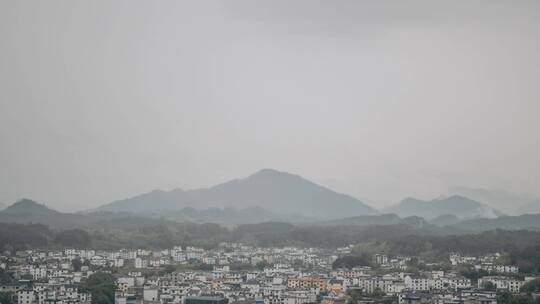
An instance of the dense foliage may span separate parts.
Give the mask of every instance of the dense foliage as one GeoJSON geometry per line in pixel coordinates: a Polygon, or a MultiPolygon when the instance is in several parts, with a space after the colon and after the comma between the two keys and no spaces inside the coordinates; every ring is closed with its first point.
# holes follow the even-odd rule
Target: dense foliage
{"type": "Polygon", "coordinates": [[[64,230],[56,234],[55,241],[58,244],[65,247],[84,248],[89,246],[91,242],[91,238],[88,232],[81,229],[71,229],[67,230],[64,230]]]}
{"type": "Polygon", "coordinates": [[[515,264],[519,266],[522,272],[535,273],[540,273],[540,246],[538,242],[535,242],[536,245],[525,247],[527,248],[512,251],[509,257],[510,261],[508,262],[515,264]]]}
{"type": "Polygon", "coordinates": [[[0,303],[3,304],[12,304],[16,302],[14,300],[13,302],[14,295],[13,293],[7,292],[0,292],[0,303]]]}
{"type": "Polygon", "coordinates": [[[14,283],[15,281],[11,274],[2,269],[0,269],[0,285],[8,285],[14,283]]]}
{"type": "Polygon", "coordinates": [[[540,300],[539,298],[535,299],[529,294],[512,294],[508,292],[502,292],[498,294],[497,299],[497,303],[500,304],[540,304],[540,300]]]}
{"type": "MultiPolygon", "coordinates": [[[[489,275],[489,272],[488,272],[484,270],[477,270],[473,265],[469,265],[465,264],[466,265],[460,265],[457,267],[457,271],[463,276],[469,279],[470,279],[473,284],[477,284],[479,278],[489,275]]],[[[486,288],[485,285],[484,288],[486,288]]]]}
{"type": "Polygon", "coordinates": [[[349,255],[338,258],[332,265],[333,269],[342,268],[346,268],[350,269],[354,267],[363,266],[371,266],[371,261],[370,257],[365,255],[360,256],[356,256],[349,255]]]}
{"type": "Polygon", "coordinates": [[[92,297],[92,304],[115,304],[115,291],[116,287],[115,278],[111,274],[102,272],[98,272],[91,275],[88,278],[80,288],[81,292],[87,292],[91,293],[92,297]]]}
{"type": "Polygon", "coordinates": [[[78,258],[74,258],[71,262],[73,270],[73,271],[77,272],[81,271],[81,270],[83,263],[79,256],[78,258]]]}
{"type": "Polygon", "coordinates": [[[522,286],[521,291],[529,294],[534,293],[540,293],[540,279],[535,279],[528,282],[522,286]]]}
{"type": "Polygon", "coordinates": [[[30,225],[0,223],[0,250],[5,251],[11,251],[22,250],[28,248],[44,247],[48,245],[48,240],[53,234],[47,226],[39,224],[28,224],[30,225]]]}
{"type": "MultiPolygon", "coordinates": [[[[0,269],[0,285],[9,285],[15,283],[15,281],[11,274],[2,269],[0,269]]],[[[14,303],[13,299],[14,295],[13,293],[9,292],[0,292],[0,303],[3,304],[9,304],[14,303]]]]}

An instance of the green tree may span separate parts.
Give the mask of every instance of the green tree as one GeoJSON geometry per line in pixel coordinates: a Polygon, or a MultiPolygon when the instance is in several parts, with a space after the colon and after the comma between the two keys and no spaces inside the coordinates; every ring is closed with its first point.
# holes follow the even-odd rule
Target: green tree
{"type": "Polygon", "coordinates": [[[14,304],[13,298],[13,294],[12,293],[4,292],[0,292],[0,303],[3,304],[14,304]]]}
{"type": "Polygon", "coordinates": [[[378,288],[375,288],[372,294],[371,295],[371,296],[380,298],[385,296],[387,294],[384,291],[377,287],[378,288]]]}
{"type": "Polygon", "coordinates": [[[68,230],[64,230],[58,233],[55,238],[55,242],[65,247],[85,248],[89,246],[91,242],[91,238],[88,232],[81,229],[70,229],[68,230]]]}
{"type": "Polygon", "coordinates": [[[532,297],[529,295],[518,294],[514,295],[507,291],[506,291],[499,293],[497,296],[497,303],[500,304],[539,304],[540,300],[536,299],[536,300],[532,297]]]}
{"type": "Polygon", "coordinates": [[[198,265],[197,269],[203,271],[212,271],[214,268],[214,266],[210,264],[202,263],[198,265]]]}
{"type": "Polygon", "coordinates": [[[356,256],[348,255],[349,256],[344,256],[339,258],[332,264],[332,268],[334,269],[341,268],[345,268],[352,269],[353,267],[362,266],[371,266],[371,258],[367,255],[356,256]]]}
{"type": "Polygon", "coordinates": [[[2,269],[0,269],[0,284],[10,284],[14,282],[15,281],[11,275],[11,274],[2,269]]]}
{"type": "Polygon", "coordinates": [[[535,279],[528,282],[522,286],[521,291],[529,294],[534,293],[540,293],[540,279],[535,279]]]}
{"type": "Polygon", "coordinates": [[[355,288],[351,288],[347,290],[347,294],[351,297],[351,302],[354,304],[358,303],[358,301],[362,299],[363,293],[361,289],[355,288]]]}
{"type": "Polygon", "coordinates": [[[482,270],[478,270],[473,267],[475,266],[469,265],[460,265],[457,267],[457,271],[463,276],[469,279],[470,279],[473,284],[476,284],[479,278],[489,275],[488,271],[482,270]]]}
{"type": "Polygon", "coordinates": [[[483,285],[483,289],[485,289],[487,291],[496,291],[497,289],[497,287],[491,282],[487,282],[483,285]]]}
{"type": "Polygon", "coordinates": [[[170,274],[176,271],[176,267],[173,265],[166,265],[166,266],[161,268],[158,273],[161,276],[165,275],[170,274]]]}
{"type": "Polygon", "coordinates": [[[112,275],[108,273],[101,272],[97,272],[97,273],[90,275],[81,287],[81,292],[87,292],[91,293],[92,297],[92,304],[114,304],[115,300],[116,281],[112,275]]]}
{"type": "Polygon", "coordinates": [[[73,271],[77,272],[81,271],[81,268],[83,264],[80,258],[78,257],[74,259],[71,262],[73,270],[73,271]]]}
{"type": "Polygon", "coordinates": [[[263,260],[264,261],[257,262],[255,267],[259,270],[263,270],[265,268],[270,266],[270,265],[267,261],[263,260]]]}

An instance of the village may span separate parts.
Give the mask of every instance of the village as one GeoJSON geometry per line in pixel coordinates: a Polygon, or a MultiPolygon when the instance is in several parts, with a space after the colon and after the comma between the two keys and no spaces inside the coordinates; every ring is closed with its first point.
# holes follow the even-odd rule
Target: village
{"type": "Polygon", "coordinates": [[[498,253],[482,256],[465,256],[455,253],[445,258],[439,263],[431,263],[421,269],[415,266],[416,257],[376,254],[370,257],[370,266],[339,267],[337,260],[351,256],[352,246],[335,249],[285,247],[281,248],[259,248],[237,243],[223,243],[217,248],[208,250],[187,246],[176,246],[166,250],[126,249],[111,251],[68,249],[57,251],[33,250],[19,251],[9,257],[2,257],[0,268],[14,279],[10,282],[3,281],[0,292],[10,295],[13,302],[18,304],[73,303],[92,303],[92,293],[82,287],[93,275],[106,274],[114,278],[114,301],[119,304],[136,303],[226,304],[241,303],[274,304],[300,304],[313,303],[334,304],[387,303],[412,304],[419,303],[452,304],[456,303],[497,304],[497,293],[504,292],[518,294],[524,284],[537,278],[520,274],[518,266],[499,264],[498,253]],[[464,264],[483,275],[473,280],[462,275],[459,270],[464,264]]]}

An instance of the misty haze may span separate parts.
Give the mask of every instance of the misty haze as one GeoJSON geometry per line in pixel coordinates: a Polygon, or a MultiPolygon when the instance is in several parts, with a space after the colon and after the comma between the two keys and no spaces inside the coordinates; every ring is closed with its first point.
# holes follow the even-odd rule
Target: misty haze
{"type": "Polygon", "coordinates": [[[540,303],[540,1],[317,0],[143,1],[30,1],[2,0],[0,8],[0,304],[113,304],[473,304],[540,303]]]}

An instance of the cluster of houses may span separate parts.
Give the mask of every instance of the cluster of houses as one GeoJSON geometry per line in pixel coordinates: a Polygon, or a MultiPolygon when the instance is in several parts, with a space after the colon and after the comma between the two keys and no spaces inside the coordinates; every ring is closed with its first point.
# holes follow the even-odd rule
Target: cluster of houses
{"type": "Polygon", "coordinates": [[[442,271],[422,271],[407,269],[411,257],[389,257],[383,254],[373,255],[373,267],[363,266],[346,269],[332,269],[333,262],[341,256],[350,254],[351,246],[333,250],[310,248],[257,248],[240,244],[226,243],[212,250],[190,247],[176,247],[164,250],[129,249],[112,251],[66,249],[62,251],[38,251],[30,250],[17,253],[9,258],[3,257],[0,267],[15,278],[14,282],[0,287],[0,292],[11,294],[15,303],[24,304],[53,304],[92,303],[92,294],[81,291],[80,286],[95,272],[109,272],[116,279],[115,303],[125,304],[132,303],[163,304],[169,303],[190,304],[231,304],[235,303],[278,304],[296,304],[319,303],[325,304],[366,303],[376,303],[382,299],[401,304],[425,303],[444,304],[496,304],[496,290],[506,290],[516,294],[525,282],[534,278],[517,279],[518,268],[512,265],[498,265],[496,255],[481,257],[465,257],[455,254],[449,257],[450,265],[457,266],[465,263],[489,272],[489,276],[481,277],[476,283],[462,276],[456,270],[442,271]],[[496,289],[485,290],[488,285],[496,289]]]}
{"type": "Polygon", "coordinates": [[[475,269],[479,270],[483,270],[489,272],[501,273],[510,274],[516,274],[519,272],[519,268],[514,265],[509,265],[499,264],[495,262],[501,257],[499,253],[494,253],[496,254],[492,254],[479,257],[471,256],[463,256],[459,254],[451,254],[449,258],[452,265],[457,266],[455,265],[465,264],[474,265],[475,269]]]}

